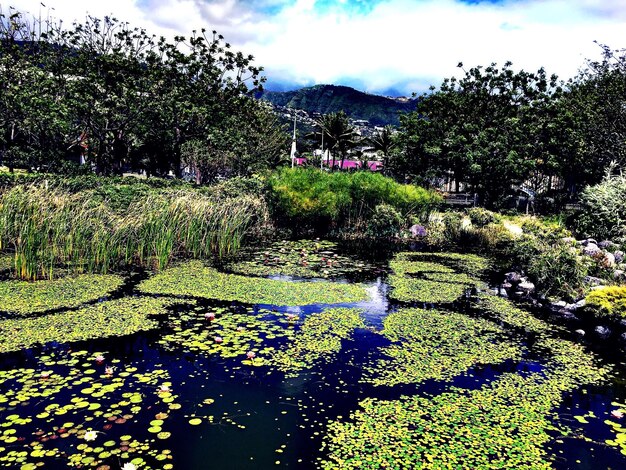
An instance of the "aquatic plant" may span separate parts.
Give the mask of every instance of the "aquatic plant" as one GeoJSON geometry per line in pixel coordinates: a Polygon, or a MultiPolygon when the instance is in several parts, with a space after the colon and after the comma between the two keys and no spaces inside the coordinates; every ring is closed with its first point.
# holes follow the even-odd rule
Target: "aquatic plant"
{"type": "Polygon", "coordinates": [[[445,311],[413,309],[401,309],[388,315],[384,320],[384,327],[382,334],[395,343],[383,348],[381,352],[388,357],[379,360],[368,369],[364,380],[378,386],[384,385],[391,386],[401,383],[418,383],[428,379],[449,380],[473,366],[481,364],[496,364],[509,359],[521,359],[521,347],[509,339],[502,328],[486,320],[470,318],[462,314],[445,311]]]}
{"type": "Polygon", "coordinates": [[[30,318],[0,319],[0,353],[18,350],[53,341],[60,342],[68,342],[114,336],[121,336],[152,329],[158,327],[158,322],[149,317],[152,315],[165,313],[168,306],[185,302],[179,299],[165,298],[136,297],[119,299],[95,304],[77,310],[30,318]]]}
{"type": "Polygon", "coordinates": [[[362,311],[358,309],[337,308],[326,310],[320,313],[310,315],[304,321],[299,330],[287,344],[272,355],[269,363],[291,375],[300,370],[309,368],[317,361],[321,359],[329,359],[335,353],[341,350],[342,340],[349,338],[355,329],[366,327],[361,316],[362,311]]]}
{"type": "Polygon", "coordinates": [[[261,199],[245,196],[218,201],[197,191],[188,190],[149,192],[133,200],[125,211],[117,213],[107,205],[107,201],[94,199],[88,191],[73,194],[56,189],[34,186],[16,186],[0,196],[0,248],[8,248],[15,254],[14,265],[16,276],[23,279],[52,278],[56,269],[62,267],[78,272],[98,272],[105,273],[113,267],[131,264],[164,268],[174,255],[198,257],[223,257],[238,251],[247,230],[253,225],[259,226],[267,223],[268,217],[264,203],[261,199]]]}
{"type": "Polygon", "coordinates": [[[23,315],[55,309],[75,307],[87,302],[103,298],[121,286],[124,278],[116,275],[93,275],[86,275],[70,276],[58,279],[32,282],[18,281],[6,281],[0,282],[0,311],[6,311],[16,314],[23,315]]]}
{"type": "Polygon", "coordinates": [[[520,468],[547,469],[552,467],[545,445],[551,439],[549,432],[553,427],[550,411],[561,402],[562,394],[584,384],[600,382],[606,378],[608,369],[597,366],[593,357],[584,351],[582,346],[567,341],[547,339],[540,342],[539,347],[550,351],[552,356],[544,374],[532,373],[525,376],[509,373],[477,390],[454,389],[433,397],[412,396],[390,401],[369,398],[360,402],[361,409],[352,413],[349,420],[339,419],[329,423],[322,447],[326,457],[321,463],[321,468],[363,469],[386,468],[520,468]]]}
{"type": "Polygon", "coordinates": [[[243,249],[235,260],[225,265],[225,270],[238,274],[262,276],[286,275],[305,277],[333,278],[371,270],[372,266],[364,261],[338,253],[336,243],[323,240],[303,240],[289,241],[283,240],[255,249],[243,249]]]}
{"type": "Polygon", "coordinates": [[[551,331],[559,330],[559,326],[551,325],[535,317],[529,312],[516,306],[509,300],[497,296],[482,293],[478,295],[478,301],[475,305],[477,313],[499,321],[503,322],[509,326],[522,329],[530,332],[541,333],[545,333],[551,331]]]}
{"type": "Polygon", "coordinates": [[[220,272],[203,264],[199,261],[190,261],[168,269],[142,282],[138,287],[140,291],[151,294],[192,296],[254,304],[293,305],[303,305],[315,303],[329,304],[358,302],[369,298],[363,285],[320,282],[292,282],[248,277],[220,272]]]}

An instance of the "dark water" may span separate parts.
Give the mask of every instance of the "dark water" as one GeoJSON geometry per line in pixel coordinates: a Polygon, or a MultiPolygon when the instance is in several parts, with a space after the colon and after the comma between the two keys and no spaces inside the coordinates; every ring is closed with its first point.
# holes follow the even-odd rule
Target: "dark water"
{"type": "MultiPolygon", "coordinates": [[[[368,328],[356,330],[352,338],[343,342],[342,350],[329,361],[321,361],[311,370],[301,372],[292,379],[269,367],[250,367],[242,365],[240,358],[225,359],[212,355],[189,352],[175,344],[165,348],[158,341],[172,329],[166,319],[159,330],[118,338],[103,339],[65,345],[54,345],[0,356],[2,370],[30,367],[36,370],[51,369],[60,374],[67,372],[67,366],[42,367],[40,355],[53,353],[59,358],[73,351],[106,352],[107,361],[118,360],[120,365],[136,367],[138,372],[162,369],[167,371],[181,409],[170,411],[162,430],[173,433],[169,439],[152,441],[155,448],[170,450],[171,459],[159,463],[143,455],[154,469],[167,462],[177,469],[225,469],[314,468],[323,454],[319,451],[327,422],[340,417],[346,420],[364,398],[396,399],[404,395],[441,393],[453,386],[469,389],[479,388],[507,372],[524,374],[543,371],[542,357],[527,356],[520,361],[507,361],[501,364],[475,367],[451,381],[444,382],[431,380],[420,384],[376,387],[361,382],[364,366],[380,358],[380,347],[388,345],[389,341],[372,330],[381,328],[383,318],[395,307],[388,299],[384,274],[361,275],[368,281],[372,296],[372,301],[344,306],[362,308],[368,328]],[[189,416],[209,414],[214,417],[213,422],[204,419],[199,426],[189,426],[189,416]],[[215,401],[209,406],[199,405],[208,397],[215,401]]],[[[625,364],[618,364],[613,382],[600,387],[588,387],[566,395],[555,416],[563,422],[570,423],[574,434],[565,438],[555,434],[548,447],[555,460],[553,466],[559,469],[610,469],[626,468],[626,457],[617,450],[604,444],[605,439],[614,439],[614,433],[603,421],[609,418],[613,401],[626,402],[625,364]],[[591,412],[598,418],[582,424],[572,417],[591,412]]],[[[155,437],[146,430],[155,413],[163,410],[154,386],[145,387],[142,410],[123,423],[110,425],[98,440],[118,440],[123,434],[150,441],[155,437]]],[[[66,456],[76,452],[77,438],[54,439],[53,445],[67,454],[45,459],[45,468],[56,469],[67,468],[66,456]]],[[[0,403],[0,424],[11,414],[32,415],[42,412],[48,403],[41,399],[14,408],[0,403]]],[[[248,315],[257,315],[266,309],[277,313],[297,313],[303,319],[328,307],[319,305],[286,308],[260,304],[248,315]]],[[[217,302],[199,301],[199,316],[217,305],[242,312],[244,307],[217,302]]],[[[62,390],[54,399],[59,403],[69,402],[85,384],[62,390]]],[[[20,428],[19,435],[28,436],[37,431],[41,423],[35,421],[20,428]]],[[[112,468],[120,468],[127,459],[111,456],[104,461],[112,468]]],[[[3,447],[17,451],[23,450],[32,439],[24,439],[3,447]]],[[[133,295],[137,276],[116,295],[133,295]]],[[[101,429],[108,421],[97,418],[89,424],[94,429],[101,429]]],[[[605,350],[606,360],[614,362],[621,354],[605,350]]],[[[17,384],[10,382],[0,383],[0,393],[17,384]]],[[[3,461],[0,467],[21,468],[16,464],[3,461]]],[[[171,316],[179,315],[185,308],[177,308],[171,316]]],[[[57,427],[70,418],[59,417],[57,427]]],[[[279,348],[283,341],[278,339],[272,343],[279,348]]],[[[104,366],[96,363],[95,368],[101,373],[104,366]]],[[[80,420],[80,416],[72,416],[72,421],[80,420]]],[[[531,337],[520,340],[532,342],[531,337]]]]}

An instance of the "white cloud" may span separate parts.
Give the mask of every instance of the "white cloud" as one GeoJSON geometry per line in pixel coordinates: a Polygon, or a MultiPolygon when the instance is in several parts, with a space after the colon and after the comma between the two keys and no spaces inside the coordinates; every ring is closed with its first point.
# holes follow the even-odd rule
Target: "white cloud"
{"type": "MultiPolygon", "coordinates": [[[[360,15],[348,6],[351,1],[336,2],[333,7],[320,10],[318,0],[112,0],[105,2],[89,0],[82,7],[95,15],[114,14],[119,18],[158,34],[185,34],[202,27],[217,30],[238,49],[256,56],[257,62],[271,72],[270,80],[303,84],[342,82],[359,83],[370,92],[401,86],[406,93],[426,90],[429,84],[438,85],[444,77],[458,74],[457,63],[461,60],[467,67],[511,60],[515,67],[534,71],[541,66],[565,79],[573,76],[586,58],[598,58],[600,51],[594,40],[616,48],[624,47],[623,31],[626,24],[626,7],[623,0],[595,1],[589,0],[506,0],[498,3],[484,2],[470,5],[456,0],[383,0],[360,15]]],[[[84,15],[72,0],[58,0],[49,4],[55,8],[54,15],[66,19],[81,19],[84,15]]],[[[36,0],[14,0],[13,6],[36,14],[41,8],[36,0]]]]}

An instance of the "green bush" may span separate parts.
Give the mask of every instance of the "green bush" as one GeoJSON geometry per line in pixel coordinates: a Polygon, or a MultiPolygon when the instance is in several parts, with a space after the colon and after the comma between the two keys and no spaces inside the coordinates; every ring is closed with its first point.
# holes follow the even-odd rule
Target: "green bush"
{"type": "Polygon", "coordinates": [[[349,229],[362,226],[364,221],[368,220],[376,207],[381,204],[386,204],[392,207],[405,218],[415,215],[424,215],[430,212],[442,199],[435,193],[416,186],[398,184],[392,179],[376,173],[362,171],[353,173],[339,172],[326,172],[313,168],[285,168],[272,173],[268,178],[271,206],[275,218],[283,226],[297,226],[304,229],[319,228],[349,229]]]}
{"type": "Polygon", "coordinates": [[[613,316],[619,318],[626,317],[626,286],[609,286],[593,290],[586,298],[586,304],[585,309],[593,313],[598,316],[613,316]]]}
{"type": "Polygon", "coordinates": [[[387,204],[379,204],[375,208],[371,217],[368,223],[368,235],[373,237],[388,238],[396,236],[402,227],[403,221],[401,214],[393,207],[387,204]]]}
{"type": "Polygon", "coordinates": [[[498,222],[500,219],[499,215],[491,211],[479,207],[475,207],[468,210],[467,213],[471,221],[474,226],[479,228],[484,227],[490,224],[498,222]]]}
{"type": "Polygon", "coordinates": [[[577,296],[583,284],[584,278],[588,272],[588,266],[574,249],[559,243],[555,244],[546,244],[540,247],[540,251],[536,256],[531,259],[527,268],[527,272],[531,278],[535,280],[541,291],[547,295],[555,295],[560,297],[573,298],[577,296]]]}
{"type": "Polygon", "coordinates": [[[575,222],[575,231],[584,236],[591,236],[601,239],[614,239],[622,243],[626,240],[626,176],[622,174],[614,175],[608,172],[601,183],[585,188],[581,196],[581,202],[583,209],[578,215],[575,222]]]}

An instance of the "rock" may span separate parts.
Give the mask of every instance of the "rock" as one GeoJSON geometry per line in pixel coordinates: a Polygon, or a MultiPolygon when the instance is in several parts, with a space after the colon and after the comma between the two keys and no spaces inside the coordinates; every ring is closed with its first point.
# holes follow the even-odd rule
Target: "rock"
{"type": "Polygon", "coordinates": [[[626,332],[620,335],[620,339],[621,341],[626,343],[626,332]]]}
{"type": "Polygon", "coordinates": [[[516,283],[520,282],[521,278],[522,277],[520,273],[516,272],[510,272],[505,274],[505,278],[507,282],[512,283],[516,283]]]}
{"type": "Polygon", "coordinates": [[[580,336],[585,336],[585,331],[582,329],[578,329],[574,331],[576,332],[575,333],[580,336]]]}
{"type": "Polygon", "coordinates": [[[586,299],[584,298],[579,300],[573,304],[575,310],[577,310],[584,307],[586,304],[586,299]]]}
{"type": "Polygon", "coordinates": [[[584,280],[584,284],[585,283],[592,286],[599,286],[603,284],[604,282],[603,280],[597,277],[589,276],[585,276],[584,280]]]}
{"type": "Polygon", "coordinates": [[[625,327],[626,327],[626,318],[623,318],[619,320],[619,322],[620,326],[625,327]]]}
{"type": "Polygon", "coordinates": [[[422,225],[416,224],[410,227],[410,229],[412,237],[416,238],[417,237],[422,237],[426,236],[427,233],[425,228],[422,225]]]}
{"type": "Polygon", "coordinates": [[[610,332],[609,328],[604,326],[603,326],[600,325],[595,327],[594,332],[599,336],[604,338],[605,337],[609,336],[610,332]]]}
{"type": "Polygon", "coordinates": [[[612,268],[616,266],[615,258],[613,254],[609,252],[605,252],[604,254],[604,258],[601,263],[604,268],[612,268]]]}
{"type": "Polygon", "coordinates": [[[502,289],[510,289],[512,288],[512,284],[508,282],[505,282],[501,285],[502,289]]]}
{"type": "Polygon", "coordinates": [[[618,250],[613,253],[616,263],[621,263],[624,259],[624,252],[619,250],[618,250]]]}
{"type": "Polygon", "coordinates": [[[561,237],[561,242],[565,243],[563,244],[573,245],[577,243],[576,239],[572,237],[563,237],[562,239],[561,237]]]}
{"type": "Polygon", "coordinates": [[[586,245],[584,245],[583,252],[584,255],[591,256],[595,255],[601,252],[602,250],[594,243],[589,243],[586,245]]]}
{"type": "Polygon", "coordinates": [[[557,312],[560,316],[562,318],[568,320],[573,320],[577,319],[577,318],[574,313],[565,309],[562,309],[557,312]]]}
{"type": "Polygon", "coordinates": [[[531,282],[527,281],[523,281],[517,286],[519,290],[523,291],[524,293],[529,294],[535,291],[535,285],[531,282]]]}
{"type": "Polygon", "coordinates": [[[620,269],[613,271],[613,276],[615,280],[620,281],[622,281],[626,279],[626,272],[623,270],[618,270],[620,269]]]}
{"type": "Polygon", "coordinates": [[[504,298],[508,298],[509,296],[506,290],[501,288],[498,294],[499,296],[504,298]]]}
{"type": "Polygon", "coordinates": [[[590,244],[596,245],[596,247],[598,243],[595,239],[591,238],[589,238],[584,240],[583,239],[582,244],[583,246],[587,246],[590,244]]]}
{"type": "Polygon", "coordinates": [[[605,240],[598,243],[598,246],[603,249],[610,251],[613,251],[617,249],[618,245],[609,240],[605,240]]]}
{"type": "Polygon", "coordinates": [[[560,301],[551,303],[551,307],[555,310],[559,310],[566,307],[567,305],[568,304],[564,301],[562,300],[560,301]]]}

